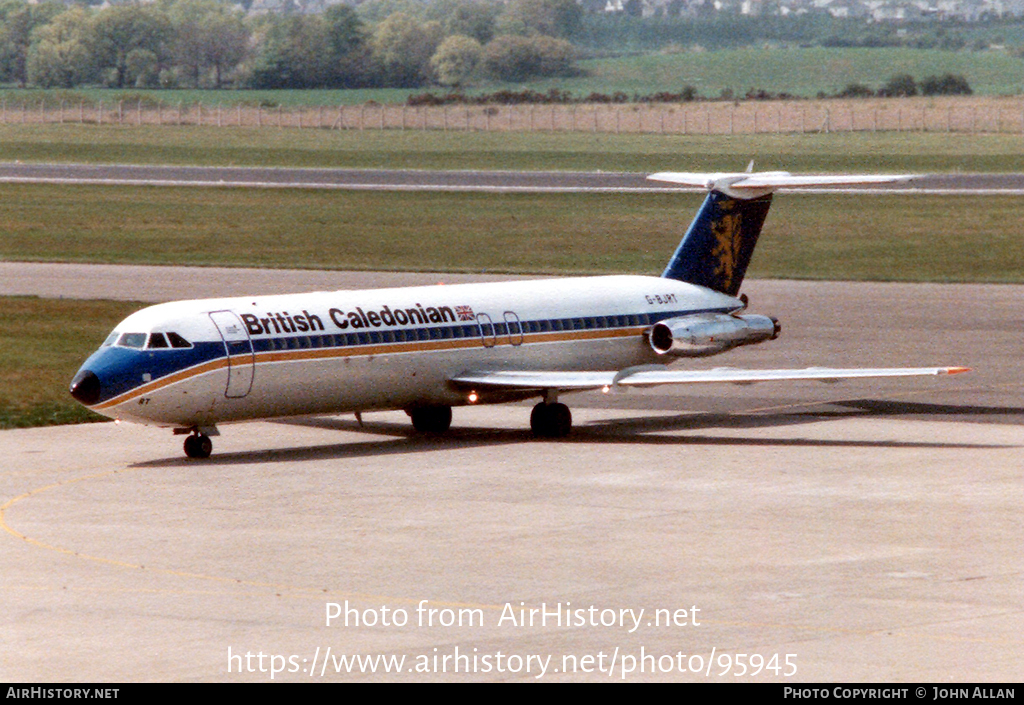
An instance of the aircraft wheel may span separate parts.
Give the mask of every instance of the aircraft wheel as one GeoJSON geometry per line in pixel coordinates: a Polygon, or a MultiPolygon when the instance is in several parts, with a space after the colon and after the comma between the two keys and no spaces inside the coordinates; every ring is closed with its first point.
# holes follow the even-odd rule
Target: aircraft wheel
{"type": "Polygon", "coordinates": [[[542,402],[536,405],[531,414],[531,430],[535,436],[543,438],[559,438],[567,436],[571,429],[572,423],[571,412],[565,404],[559,403],[549,404],[542,402]]]}
{"type": "Polygon", "coordinates": [[[212,442],[208,436],[201,434],[197,435],[191,435],[186,438],[184,442],[184,451],[187,457],[194,459],[206,459],[212,454],[212,442]]]}
{"type": "Polygon", "coordinates": [[[420,433],[443,433],[449,429],[452,419],[452,411],[450,406],[440,405],[442,406],[428,406],[415,408],[409,411],[414,428],[420,433]]]}

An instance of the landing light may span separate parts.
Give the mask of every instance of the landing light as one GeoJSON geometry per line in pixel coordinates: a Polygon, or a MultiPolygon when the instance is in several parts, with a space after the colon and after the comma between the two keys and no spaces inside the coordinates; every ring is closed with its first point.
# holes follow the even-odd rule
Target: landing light
{"type": "Polygon", "coordinates": [[[610,392],[610,386],[606,385],[604,386],[603,386],[601,391],[606,394],[610,392]]]}
{"type": "Polygon", "coordinates": [[[468,396],[468,400],[470,403],[474,403],[479,399],[478,394],[474,391],[475,392],[471,392],[468,396]]]}

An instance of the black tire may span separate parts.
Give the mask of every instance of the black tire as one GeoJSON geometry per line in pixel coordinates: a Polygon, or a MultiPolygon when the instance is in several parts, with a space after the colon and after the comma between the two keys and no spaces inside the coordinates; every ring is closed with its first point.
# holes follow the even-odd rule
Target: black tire
{"type": "Polygon", "coordinates": [[[418,407],[409,411],[414,428],[421,433],[431,433],[438,434],[446,432],[450,427],[452,419],[452,411],[450,406],[442,405],[440,406],[432,406],[418,407]]]}
{"type": "Polygon", "coordinates": [[[565,404],[559,403],[549,404],[542,402],[535,406],[531,414],[531,430],[536,437],[545,438],[561,438],[566,436],[570,433],[572,425],[571,411],[565,404]]]}
{"type": "Polygon", "coordinates": [[[184,442],[184,451],[187,457],[194,459],[205,459],[211,456],[212,450],[212,442],[208,436],[199,434],[201,435],[191,435],[186,438],[184,442]]]}

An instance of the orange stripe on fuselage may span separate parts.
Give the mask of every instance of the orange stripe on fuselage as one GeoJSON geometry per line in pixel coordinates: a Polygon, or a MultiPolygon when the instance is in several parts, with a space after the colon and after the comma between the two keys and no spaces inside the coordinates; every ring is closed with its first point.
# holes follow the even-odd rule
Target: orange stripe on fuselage
{"type": "MultiPolygon", "coordinates": [[[[284,351],[272,351],[232,356],[231,359],[246,365],[253,356],[257,365],[299,361],[392,354],[402,354],[502,346],[515,347],[508,340],[508,334],[500,335],[495,345],[486,346],[481,337],[398,343],[373,344],[324,348],[308,348],[284,351]]],[[[221,357],[140,385],[127,392],[93,407],[98,410],[105,410],[185,380],[228,367],[228,357],[221,357]]],[[[598,329],[578,331],[564,331],[524,334],[521,345],[564,342],[578,340],[614,339],[637,336],[643,333],[647,326],[641,326],[619,329],[598,329]]]]}

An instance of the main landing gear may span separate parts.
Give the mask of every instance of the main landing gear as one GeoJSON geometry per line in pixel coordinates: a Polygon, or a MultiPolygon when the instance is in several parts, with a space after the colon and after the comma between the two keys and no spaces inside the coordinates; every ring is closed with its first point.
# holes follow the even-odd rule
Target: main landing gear
{"type": "Polygon", "coordinates": [[[187,457],[194,459],[204,459],[209,458],[212,452],[212,442],[208,436],[201,433],[195,432],[191,435],[187,436],[184,442],[184,451],[187,457]]]}
{"type": "Polygon", "coordinates": [[[417,432],[423,433],[431,433],[438,434],[443,433],[449,429],[452,419],[452,410],[450,406],[443,405],[425,406],[412,408],[407,411],[417,432]]]}
{"type": "MultiPolygon", "coordinates": [[[[570,410],[566,405],[549,398],[535,406],[531,414],[530,425],[534,436],[540,438],[563,438],[571,432],[572,418],[570,410]]],[[[414,407],[407,410],[415,430],[421,433],[440,434],[449,429],[452,419],[452,410],[450,406],[442,405],[414,407]]]]}
{"type": "Polygon", "coordinates": [[[571,412],[565,404],[556,402],[552,403],[546,401],[538,403],[533,409],[530,421],[532,431],[535,436],[541,438],[561,438],[567,436],[571,430],[572,422],[571,412]]]}

